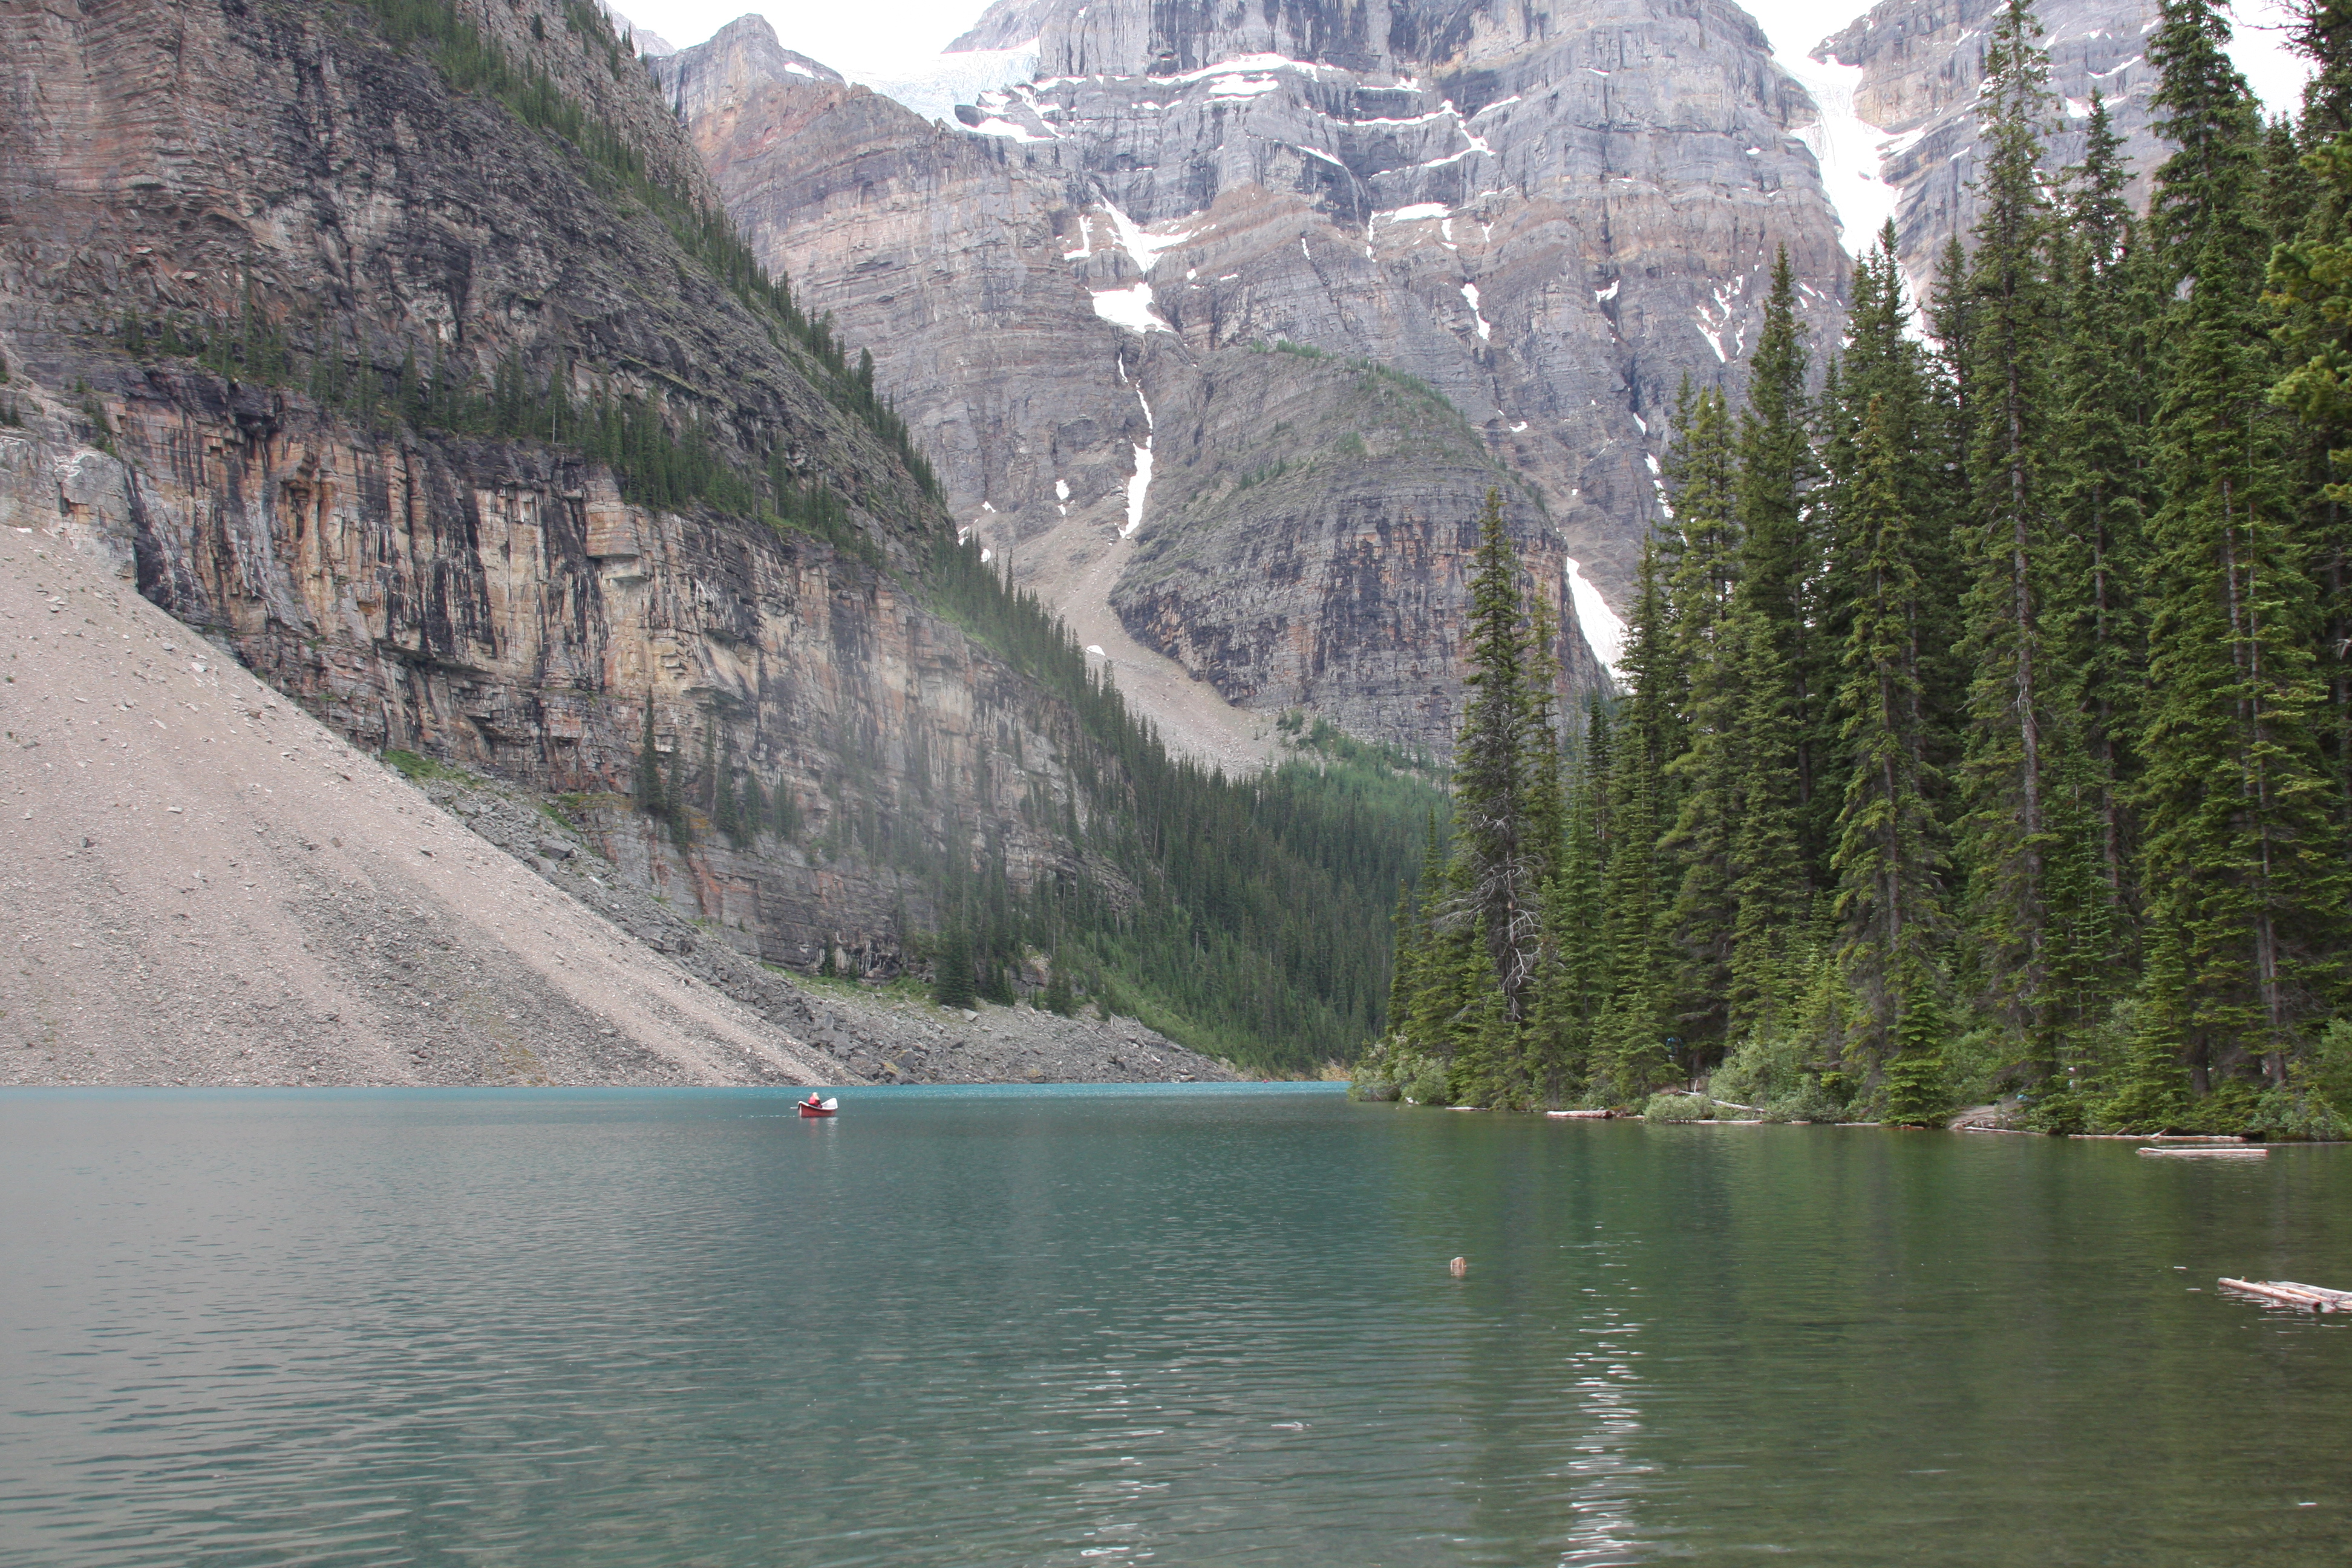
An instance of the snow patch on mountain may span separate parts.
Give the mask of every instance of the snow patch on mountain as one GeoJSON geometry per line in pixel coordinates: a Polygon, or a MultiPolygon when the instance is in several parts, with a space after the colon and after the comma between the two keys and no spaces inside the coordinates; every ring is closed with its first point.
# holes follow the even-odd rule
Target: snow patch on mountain
{"type": "Polygon", "coordinates": [[[1139,282],[1128,287],[1095,290],[1092,294],[1093,307],[1100,317],[1124,328],[1140,332],[1153,331],[1173,331],[1154,309],[1151,286],[1147,282],[1139,282]]]}
{"type": "Polygon", "coordinates": [[[1581,576],[1580,563],[1572,558],[1566,563],[1572,605],[1585,639],[1596,658],[1615,677],[1625,637],[1625,624],[1610,607],[1598,588],[1581,576]]]}
{"type": "MultiPolygon", "coordinates": [[[[1032,39],[1004,49],[963,51],[837,64],[845,75],[902,104],[926,119],[956,125],[955,106],[978,102],[982,95],[1033,80],[1038,73],[1039,53],[1037,40],[1032,39]]],[[[1033,132],[1016,134],[1007,121],[1005,131],[976,126],[992,134],[1013,135],[1015,140],[1040,140],[1033,132]]]]}
{"type": "Polygon", "coordinates": [[[1882,129],[1861,119],[1853,109],[1854,92],[1864,71],[1863,68],[1801,56],[1775,58],[1807,89],[1820,111],[1813,124],[1797,129],[1795,134],[1813,153],[1821,169],[1823,186],[1841,224],[1843,245],[1850,257],[1858,257],[1871,247],[1883,226],[1895,216],[1898,190],[1881,178],[1883,152],[1891,140],[1882,129]]]}

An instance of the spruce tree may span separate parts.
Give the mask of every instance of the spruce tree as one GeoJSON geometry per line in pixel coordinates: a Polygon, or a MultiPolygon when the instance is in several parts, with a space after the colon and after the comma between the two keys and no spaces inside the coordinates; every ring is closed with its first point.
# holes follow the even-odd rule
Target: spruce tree
{"type": "Polygon", "coordinates": [[[1446,859],[1433,811],[1425,826],[1423,861],[1414,880],[1400,892],[1400,904],[1395,917],[1396,952],[1387,1018],[1391,1036],[1413,1049],[1429,1054],[1438,1048],[1435,1041],[1416,1037],[1414,1030],[1425,996],[1437,983],[1433,968],[1437,926],[1447,888],[1446,859]]]}
{"type": "Polygon", "coordinates": [[[933,997],[939,1005],[967,1010],[974,1006],[976,989],[973,952],[967,929],[961,921],[950,921],[942,931],[934,965],[933,997]]]}
{"type": "Polygon", "coordinates": [[[2055,1064],[2056,1038],[2048,952],[2047,863],[2052,851],[2051,796],[2071,738],[2067,717],[2052,700],[2056,686],[2047,637],[2056,564],[2042,472],[2053,399],[2047,377],[2058,329],[2050,270],[2053,216],[2042,153],[2052,108],[2040,27],[2025,0],[2006,0],[1988,47],[1979,99],[1984,154],[1966,339],[1958,345],[1975,399],[1969,456],[1975,567],[1966,603],[1968,652],[1979,673],[1969,690],[1963,775],[1967,809],[1959,828],[1959,851],[1969,874],[1968,914],[1978,978],[2024,1059],[2044,1077],[2055,1064]]]}
{"type": "Polygon", "coordinates": [[[1456,860],[1467,913],[1480,921],[1512,1022],[1523,1022],[1541,940],[1541,894],[1557,846],[1557,739],[1549,721],[1549,692],[1540,703],[1531,696],[1531,678],[1549,683],[1548,650],[1539,650],[1520,591],[1520,562],[1504,529],[1500,492],[1490,488],[1482,511],[1465,650],[1469,691],[1457,745],[1455,776],[1456,860]]]}
{"type": "Polygon", "coordinates": [[[1906,955],[1897,976],[1898,1010],[1894,1033],[1895,1054],[1885,1069],[1885,1096],[1883,1121],[1901,1125],[1928,1125],[1950,1113],[1950,1094],[1943,1051],[1946,1033],[1942,1009],[1937,996],[1937,982],[1925,953],[1916,948],[1906,955]]]}
{"type": "Polygon", "coordinates": [[[706,815],[715,822],[720,809],[722,797],[721,773],[718,753],[715,716],[706,712],[703,752],[700,769],[703,780],[701,793],[706,815]]]}
{"type": "Polygon", "coordinates": [[[2082,1047],[2126,985],[2135,963],[2138,835],[2130,803],[2146,650],[2144,592],[2150,325],[2162,315],[2161,291],[2152,286],[2147,247],[2134,247],[2121,148],[2103,99],[2093,94],[2084,164],[2068,171],[2064,209],[2069,223],[2053,266],[2063,295],[2062,321],[2052,366],[2053,405],[2044,471],[2053,534],[2052,587],[2045,624],[2051,704],[2066,714],[2076,742],[2052,773],[2051,870],[2044,897],[2049,1017],[2059,1037],[2057,1059],[2075,1080],[2095,1068],[2082,1047]]]}
{"type": "Polygon", "coordinates": [[[736,784],[730,737],[719,742],[712,788],[714,803],[712,816],[714,828],[732,844],[740,842],[747,836],[741,812],[740,795],[736,784]]]}
{"type": "Polygon", "coordinates": [[[2343,0],[2297,0],[2289,9],[2292,23],[2288,30],[2289,47],[2314,63],[2315,72],[2305,91],[2302,130],[2308,143],[2322,143],[2352,132],[2352,5],[2343,0]]]}
{"type": "Polygon", "coordinates": [[[661,792],[664,820],[667,823],[673,843],[682,849],[691,846],[693,830],[690,816],[686,805],[687,795],[680,770],[681,745],[675,743],[667,754],[661,792]]]}
{"type": "MultiPolygon", "coordinates": [[[[1842,521],[1853,509],[1849,494],[1865,416],[1876,403],[1884,437],[1898,457],[1893,472],[1874,471],[1878,481],[1892,485],[1908,512],[1930,536],[1953,511],[1953,492],[1966,495],[1966,475],[1952,463],[1947,410],[1937,407],[1938,392],[1948,395],[1915,335],[1895,251],[1896,237],[1891,221],[1854,267],[1843,352],[1827,369],[1819,422],[1822,484],[1815,499],[1826,516],[1820,528],[1823,558],[1818,596],[1820,626],[1836,637],[1832,652],[1841,669],[1845,652],[1847,602],[1854,591],[1847,577],[1855,557],[1853,538],[1842,521]]],[[[1956,611],[1959,581],[1937,539],[1918,540],[1919,609],[1930,616],[1956,611]],[[1942,565],[1941,574],[1929,569],[1931,560],[1942,565]]],[[[1957,620],[1923,621],[1922,658],[1930,655],[1927,628],[1954,633],[1957,620]]]]}
{"type": "MultiPolygon", "coordinates": [[[[2169,259],[2175,279],[2186,276],[2210,237],[2225,230],[2243,235],[2253,218],[2262,143],[2259,109],[2227,52],[2231,35],[2225,15],[2207,0],[2161,0],[2158,26],[2147,40],[2147,59],[2159,71],[2157,131],[2176,150],[2156,172],[2147,216],[2155,241],[2169,259]]],[[[2263,256],[2238,257],[2259,268],[2263,256]]]]}
{"type": "Polygon", "coordinates": [[[2143,1005],[2146,1060],[2170,1050],[2201,1096],[2239,1050],[2258,1058],[2265,1078],[2281,1084],[2300,1029],[2338,1002],[2346,873],[2335,826],[2341,809],[2315,734],[2324,701],[2310,647],[2317,605],[2289,522],[2277,421],[2265,398],[2278,371],[2253,289],[2268,249],[2256,212],[2259,136],[2250,94],[2225,53],[2228,27],[2201,0],[2169,0],[2149,52],[2162,70],[2163,132],[2180,148],[2159,173],[2152,206],[2168,262],[2179,281],[2168,322],[2153,451],[2164,498],[2149,524],[2155,574],[2142,781],[2151,946],[2143,1005]]]}
{"type": "Polygon", "coordinates": [[[1068,969],[1056,953],[1048,959],[1049,971],[1048,981],[1041,994],[1039,1005],[1043,1009],[1063,1016],[1074,1016],[1076,1009],[1076,997],[1068,969]]]}
{"type": "Polygon", "coordinates": [[[1680,868],[1679,886],[1672,891],[1671,926],[1681,961],[1675,984],[1678,1030],[1685,1040],[1717,1042],[1723,1037],[1725,1005],[1731,990],[1738,870],[1735,840],[1742,821],[1740,744],[1744,736],[1746,658],[1737,641],[1732,612],[1740,544],[1738,467],[1728,412],[1719,390],[1692,392],[1685,384],[1665,473],[1672,510],[1659,544],[1666,572],[1663,590],[1675,608],[1671,632],[1676,666],[1686,675],[1677,752],[1665,763],[1675,780],[1680,805],[1663,845],[1680,868]]]}
{"type": "Polygon", "coordinates": [[[2285,370],[2271,397],[2296,417],[2293,453],[2301,495],[2301,531],[2309,542],[2309,567],[2321,605],[2315,642],[2318,670],[2326,683],[2328,706],[2321,739],[2339,795],[2352,803],[2352,6],[2314,3],[2301,12],[2293,37],[2295,46],[2318,69],[2306,92],[2301,170],[2308,206],[2294,232],[2284,235],[2269,263],[2268,281],[2285,370]]]}
{"type": "Polygon", "coordinates": [[[1398,904],[1391,917],[1392,942],[1391,975],[1386,1016],[1389,1039],[1397,1039],[1422,983],[1421,963],[1422,931],[1412,883],[1400,883],[1398,904]]]}
{"type": "Polygon", "coordinates": [[[1566,784],[1568,806],[1559,864],[1545,891],[1544,960],[1528,1033],[1528,1076],[1532,1092],[1547,1106],[1557,1107],[1584,1094],[1591,1077],[1593,1025],[1609,989],[1609,963],[1604,941],[1605,871],[1602,839],[1605,792],[1594,787],[1595,775],[1607,770],[1607,716],[1597,698],[1579,743],[1571,749],[1566,784]]]}
{"type": "Polygon", "coordinates": [[[1821,637],[1820,601],[1823,559],[1813,492],[1820,475],[1805,389],[1808,362],[1793,275],[1785,248],[1777,255],[1761,334],[1749,367],[1748,405],[1741,421],[1740,489],[1744,533],[1727,643],[1738,661],[1738,707],[1734,716],[1737,820],[1733,836],[1732,924],[1725,1022],[1732,1037],[1777,1024],[1793,999],[1817,894],[1823,883],[1833,793],[1824,785],[1835,741],[1830,710],[1832,654],[1821,637]]]}
{"type": "Polygon", "coordinates": [[[641,742],[635,763],[633,791],[640,810],[657,819],[665,819],[668,814],[667,795],[664,785],[660,753],[656,745],[652,696],[649,690],[646,700],[641,742]]]}
{"type": "Polygon", "coordinates": [[[1674,967],[1667,900],[1679,879],[1663,843],[1664,823],[1675,805],[1666,773],[1678,728],[1667,695],[1675,690],[1671,625],[1654,542],[1644,547],[1620,676],[1633,687],[1611,734],[1612,769],[1603,935],[1610,963],[1609,987],[1594,1026],[1592,1054],[1593,1093],[1614,1103],[1636,1102],[1673,1076],[1668,1045],[1674,967]]]}
{"type": "Polygon", "coordinates": [[[1943,835],[1931,799],[1935,777],[1927,750],[1917,641],[1922,582],[1916,564],[1918,521],[1903,500],[1902,457],[1891,432],[1905,422],[1881,394],[1869,406],[1854,444],[1852,472],[1841,477],[1841,533],[1852,548],[1850,625],[1840,688],[1841,744],[1848,763],[1834,867],[1840,879],[1836,910],[1843,928],[1840,962],[1859,1005],[1863,1028],[1854,1042],[1868,1058],[1882,1060],[1900,1050],[1902,1017],[1919,997],[1942,920],[1943,835]]]}

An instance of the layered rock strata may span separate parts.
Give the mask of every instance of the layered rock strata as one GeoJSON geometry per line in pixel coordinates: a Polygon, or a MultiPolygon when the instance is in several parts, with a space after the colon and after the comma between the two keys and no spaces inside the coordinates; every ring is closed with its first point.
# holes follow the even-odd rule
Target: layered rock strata
{"type": "Polygon", "coordinates": [[[0,532],[0,644],[8,810],[0,814],[0,892],[13,919],[12,963],[0,971],[0,1083],[215,1087],[893,1084],[929,1081],[1181,1081],[1224,1079],[1226,1070],[1129,1019],[1064,1018],[1026,1007],[951,1011],[847,982],[804,986],[716,939],[687,905],[625,879],[605,852],[617,824],[585,832],[547,797],[410,758],[413,783],[356,750],[139,595],[107,563],[81,558],[51,531],[0,532]]]}
{"type": "Polygon", "coordinates": [[[1023,802],[1070,800],[1073,716],[910,595],[906,584],[949,522],[806,350],[696,258],[652,208],[657,200],[715,201],[692,152],[632,60],[566,9],[532,1],[487,13],[517,78],[542,72],[588,119],[536,132],[486,93],[456,90],[427,52],[388,47],[361,6],[98,0],[72,9],[0,6],[0,399],[25,422],[0,440],[0,522],[59,531],[357,742],[430,754],[527,787],[577,795],[630,877],[667,891],[748,952],[804,965],[833,949],[860,971],[892,969],[904,927],[933,919],[906,866],[949,854],[1000,856],[1011,884],[1077,872],[1062,843],[1029,826],[1023,802]],[[826,489],[855,535],[845,546],[692,506],[641,505],[575,448],[409,425],[395,411],[436,362],[446,381],[526,407],[559,381],[568,403],[656,407],[721,460],[749,466],[772,448],[797,483],[826,489]],[[694,837],[664,834],[625,803],[648,731],[694,837]],[[244,349],[235,374],[157,351],[163,323],[244,349]],[[708,826],[721,781],[757,783],[763,811],[731,842],[708,826]],[[608,132],[654,181],[580,150],[608,132]]]}
{"type": "MultiPolygon", "coordinates": [[[[1982,75],[1983,47],[2001,11],[2000,0],[1885,0],[1813,49],[1814,58],[1858,68],[1853,106],[1858,118],[1885,133],[1880,174],[1898,190],[1896,218],[1900,253],[1907,274],[1922,283],[1935,274],[1950,237],[1969,236],[1978,217],[1975,192],[1979,142],[1976,99],[1982,75]]],[[[2081,162],[2093,93],[2104,100],[2133,171],[2129,200],[2144,207],[2149,177],[2167,154],[2155,132],[2157,73],[2144,57],[2145,39],[2159,17],[2156,0],[2045,0],[2035,7],[2043,29],[2055,110],[2046,139],[2047,166],[2054,172],[2081,162]]]]}
{"type": "MultiPolygon", "coordinates": [[[[1488,490],[1501,495],[1507,529],[1524,540],[1546,535],[1540,495],[1496,462],[1474,430],[1429,387],[1388,369],[1296,350],[1226,350],[1205,358],[1157,408],[1159,525],[1145,531],[1112,596],[1122,617],[1238,705],[1315,713],[1355,733],[1383,736],[1437,757],[1448,755],[1458,710],[1452,651],[1461,644],[1479,513],[1488,490]]],[[[1607,679],[1571,625],[1552,647],[1571,692],[1599,689],[1607,679]]],[[[1538,589],[1551,604],[1574,602],[1564,565],[1552,557],[1538,589]]]]}
{"type": "Polygon", "coordinates": [[[477,837],[136,594],[104,563],[79,559],[50,533],[0,534],[0,616],[9,809],[0,816],[0,885],[12,918],[11,962],[0,974],[0,1082],[183,1085],[801,1083],[839,1081],[823,1055],[753,998],[698,983],[677,956],[651,952],[477,837]]]}
{"type": "MultiPolygon", "coordinates": [[[[661,68],[733,213],[811,300],[876,347],[878,373],[936,454],[959,521],[1046,572],[1076,519],[1112,549],[1178,524],[1160,499],[1150,407],[1199,395],[1200,365],[1227,350],[1286,342],[1398,368],[1433,386],[1545,503],[1522,521],[1538,582],[1557,585],[1575,559],[1591,579],[1622,592],[1654,511],[1667,407],[1681,379],[1738,382],[1774,249],[1788,247],[1820,334],[1836,323],[1846,266],[1811,154],[1794,133],[1818,113],[1736,6],[1613,0],[1568,17],[1512,5],[1208,7],[1050,0],[992,10],[964,42],[1005,48],[1036,31],[1042,77],[961,110],[961,132],[932,126],[864,90],[743,68],[715,96],[710,73],[762,54],[740,37],[765,25],[750,17],[661,68]]],[[[1184,658],[1253,642],[1246,584],[1202,585],[1175,619],[1159,610],[1129,623],[1138,638],[1184,658]]],[[[1442,617],[1402,632],[1426,648],[1432,684],[1458,693],[1460,670],[1442,617]]],[[[1345,695],[1352,654],[1334,645],[1323,692],[1351,724],[1396,707],[1345,695]]],[[[1418,744],[1450,721],[1432,712],[1379,736],[1418,744]]],[[[1276,690],[1244,669],[1211,668],[1221,690],[1276,690]]]]}

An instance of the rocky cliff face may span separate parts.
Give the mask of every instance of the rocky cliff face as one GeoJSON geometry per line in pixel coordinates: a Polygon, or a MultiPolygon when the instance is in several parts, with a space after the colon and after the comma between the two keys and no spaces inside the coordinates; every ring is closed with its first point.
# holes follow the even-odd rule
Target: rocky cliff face
{"type": "MultiPolygon", "coordinates": [[[[1541,499],[1525,480],[1502,469],[1474,429],[1428,386],[1390,370],[1287,347],[1225,350],[1206,357],[1155,406],[1157,523],[1144,531],[1112,595],[1122,619],[1241,706],[1314,712],[1358,734],[1382,736],[1440,757],[1449,753],[1458,713],[1453,651],[1460,643],[1483,496],[1499,490],[1509,531],[1524,540],[1546,537],[1541,499]]],[[[1554,648],[1572,692],[1600,689],[1607,678],[1571,624],[1554,648]]],[[[1552,604],[1572,603],[1572,589],[1557,557],[1540,558],[1538,588],[1552,604]]]]}
{"type": "Polygon", "coordinates": [[[389,47],[364,8],[244,0],[97,0],[71,8],[0,5],[0,343],[23,427],[0,429],[0,521],[62,530],[352,739],[449,759],[500,779],[572,794],[616,859],[752,952],[803,964],[833,948],[859,967],[888,967],[919,895],[894,867],[978,842],[998,850],[1015,886],[1068,867],[1022,805],[1069,797],[1070,715],[949,624],[911,600],[892,570],[919,563],[947,521],[810,353],[717,278],[656,214],[656,186],[709,197],[699,163],[630,59],[581,7],[526,2],[488,13],[523,96],[536,74],[589,113],[587,124],[537,132],[484,92],[458,91],[425,52],[389,47]],[[423,364],[491,398],[637,399],[726,460],[770,452],[848,518],[847,547],[690,506],[639,505],[573,447],[453,434],[396,416],[423,364]],[[647,730],[691,808],[712,806],[718,779],[755,782],[765,816],[735,844],[706,830],[684,848],[621,800],[647,730]],[[157,347],[165,328],[244,354],[228,374],[157,347]],[[581,151],[635,147],[635,165],[581,151]]]}
{"type": "MultiPolygon", "coordinates": [[[[1729,5],[1611,0],[1569,17],[1515,5],[1349,6],[1311,0],[1265,8],[1027,0],[992,9],[963,41],[1001,48],[1036,36],[1043,77],[960,110],[963,132],[941,131],[856,89],[741,70],[716,109],[696,78],[756,54],[730,35],[764,26],[751,17],[662,68],[732,211],[804,293],[876,348],[879,373],[938,458],[954,510],[1081,621],[1106,552],[1141,552],[1161,530],[1192,525],[1163,500],[1150,409],[1206,395],[1203,365],[1231,350],[1286,342],[1394,367],[1437,388],[1496,460],[1534,487],[1523,539],[1548,593],[1567,579],[1570,560],[1612,590],[1625,585],[1654,506],[1665,409],[1681,378],[1737,380],[1775,247],[1788,246],[1822,331],[1835,323],[1846,268],[1811,156],[1793,134],[1816,114],[1746,16],[1729,5]],[[1074,564],[1073,524],[1091,532],[1074,564]]],[[[1255,585],[1201,579],[1177,605],[1123,587],[1112,593],[1129,631],[1251,703],[1291,701],[1296,682],[1268,682],[1205,651],[1257,645],[1255,585]]],[[[1331,643],[1319,701],[1358,723],[1401,709],[1341,689],[1381,656],[1331,643]]],[[[1460,678],[1444,616],[1391,632],[1425,647],[1431,684],[1455,690],[1460,678]]],[[[1427,498],[1364,492],[1352,504],[1390,507],[1383,527],[1402,530],[1427,498]]],[[[1433,712],[1377,733],[1418,743],[1450,721],[1433,712]]],[[[1305,552],[1320,525],[1286,513],[1253,526],[1301,531],[1286,548],[1305,552]]]]}
{"type": "MultiPolygon", "coordinates": [[[[1885,0],[1812,50],[1815,58],[1861,68],[1853,96],[1856,115],[1889,137],[1883,149],[1882,177],[1899,190],[1896,216],[1900,250],[1906,270],[1916,280],[1931,277],[1951,236],[1967,236],[1976,221],[1977,91],[1982,74],[1982,47],[2000,10],[2000,0],[1885,0]]],[[[2156,0],[2045,0],[2037,5],[2060,112],[2046,143],[2053,171],[2081,161],[2092,93],[2103,97],[2135,172],[2129,199],[2143,206],[2149,175],[2166,155],[2153,129],[2157,74],[2141,51],[2159,16],[2156,0]]]]}

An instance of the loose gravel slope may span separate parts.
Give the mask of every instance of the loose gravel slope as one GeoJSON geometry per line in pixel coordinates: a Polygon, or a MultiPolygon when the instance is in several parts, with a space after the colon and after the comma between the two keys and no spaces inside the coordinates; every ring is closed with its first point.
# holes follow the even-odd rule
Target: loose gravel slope
{"type": "Polygon", "coordinates": [[[832,1078],[824,1058],[733,999],[712,991],[461,826],[411,786],[277,695],[136,594],[131,585],[44,534],[0,534],[0,895],[8,953],[0,970],[0,1083],[376,1084],[819,1082],[832,1078]]]}
{"type": "Polygon", "coordinates": [[[852,987],[805,989],[617,875],[586,837],[516,791],[455,774],[414,784],[338,737],[139,595],[117,571],[50,535],[9,527],[0,536],[0,1085],[629,1085],[1214,1080],[1231,1072],[1129,1019],[1066,1019],[1020,1007],[961,1014],[852,987]]]}

